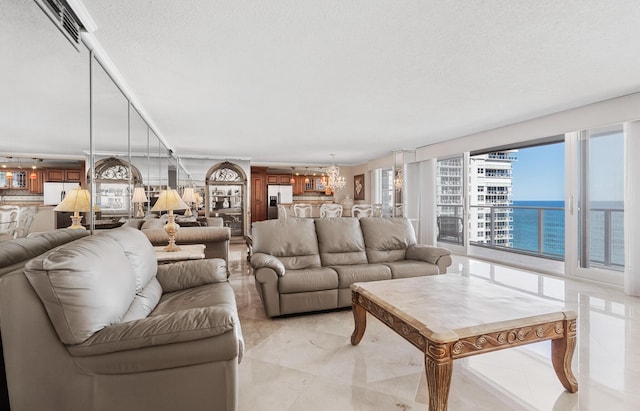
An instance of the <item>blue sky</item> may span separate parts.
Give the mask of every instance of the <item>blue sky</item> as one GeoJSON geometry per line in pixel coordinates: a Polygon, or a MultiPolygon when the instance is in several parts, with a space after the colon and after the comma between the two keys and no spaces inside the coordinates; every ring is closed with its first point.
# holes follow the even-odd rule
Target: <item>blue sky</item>
{"type": "Polygon", "coordinates": [[[513,170],[512,187],[512,201],[562,201],[564,197],[564,143],[521,149],[512,155],[517,156],[518,160],[512,163],[513,170]]]}
{"type": "MultiPolygon", "coordinates": [[[[513,190],[512,201],[562,201],[564,197],[564,143],[547,145],[522,149],[514,154],[519,159],[512,163],[513,169],[513,190]]],[[[622,133],[603,137],[590,138],[590,196],[592,201],[623,201],[624,145],[622,133]]]]}

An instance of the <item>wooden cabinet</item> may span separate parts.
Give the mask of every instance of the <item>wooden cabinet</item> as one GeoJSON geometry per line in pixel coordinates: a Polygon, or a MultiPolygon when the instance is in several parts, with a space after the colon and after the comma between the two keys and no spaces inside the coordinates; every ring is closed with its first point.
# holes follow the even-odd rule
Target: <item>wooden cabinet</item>
{"type": "Polygon", "coordinates": [[[83,171],[80,169],[66,169],[68,170],[60,169],[46,169],[46,182],[83,182],[83,171]]]}
{"type": "Polygon", "coordinates": [[[278,176],[279,180],[279,184],[282,185],[291,185],[291,175],[280,175],[278,176]]]}
{"type": "Polygon", "coordinates": [[[288,174],[287,175],[279,174],[268,174],[270,175],[266,175],[267,183],[269,185],[292,185],[291,180],[292,176],[288,174]]]}
{"type": "Polygon", "coordinates": [[[33,194],[42,194],[44,190],[44,180],[43,171],[39,170],[32,170],[29,174],[29,183],[28,181],[29,192],[33,194]],[[35,176],[35,178],[32,177],[35,176]]]}
{"type": "Polygon", "coordinates": [[[83,181],[82,180],[82,174],[83,176],[82,170],[65,170],[65,175],[66,181],[79,182],[83,181]]]}
{"type": "Polygon", "coordinates": [[[305,177],[303,176],[296,176],[294,177],[295,181],[293,185],[293,195],[304,195],[305,187],[305,181],[304,183],[305,177]]]}
{"type": "Polygon", "coordinates": [[[261,174],[251,174],[251,222],[262,221],[267,219],[267,197],[266,190],[265,175],[261,174]]]}
{"type": "Polygon", "coordinates": [[[47,169],[46,172],[46,181],[51,182],[64,182],[65,180],[65,170],[51,169],[47,169]]]}

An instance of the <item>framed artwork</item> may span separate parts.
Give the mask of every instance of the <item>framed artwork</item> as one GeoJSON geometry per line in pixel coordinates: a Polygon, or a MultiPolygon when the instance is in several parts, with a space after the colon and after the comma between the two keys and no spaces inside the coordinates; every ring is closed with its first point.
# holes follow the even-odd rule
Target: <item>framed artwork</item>
{"type": "Polygon", "coordinates": [[[365,198],[365,181],[364,174],[359,174],[361,175],[355,175],[354,178],[354,200],[364,200],[365,198]]]}

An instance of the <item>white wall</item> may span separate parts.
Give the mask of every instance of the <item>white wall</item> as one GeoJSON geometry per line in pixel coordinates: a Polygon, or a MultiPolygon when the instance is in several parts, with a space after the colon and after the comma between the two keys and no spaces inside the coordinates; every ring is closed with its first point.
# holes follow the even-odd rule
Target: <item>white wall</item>
{"type": "Polygon", "coordinates": [[[471,151],[502,146],[562,134],[573,131],[594,128],[627,121],[640,119],[640,93],[633,94],[561,112],[519,123],[470,135],[464,136],[451,140],[421,147],[416,150],[416,161],[419,161],[471,151]]]}

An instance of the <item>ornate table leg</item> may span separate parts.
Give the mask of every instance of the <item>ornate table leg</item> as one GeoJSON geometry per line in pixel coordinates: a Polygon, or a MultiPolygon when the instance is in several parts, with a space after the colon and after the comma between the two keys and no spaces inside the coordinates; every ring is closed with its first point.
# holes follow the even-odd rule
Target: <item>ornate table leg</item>
{"type": "Polygon", "coordinates": [[[429,396],[429,411],[447,411],[448,398],[452,375],[453,361],[450,355],[450,346],[446,344],[435,344],[429,341],[425,355],[425,364],[426,374],[429,396]]]}
{"type": "Polygon", "coordinates": [[[357,301],[359,294],[353,291],[352,296],[352,311],[354,318],[355,327],[351,337],[351,341],[352,345],[357,345],[361,340],[364,334],[366,327],[366,311],[357,301]]]}
{"type": "Polygon", "coordinates": [[[552,340],[552,361],[554,369],[560,381],[567,391],[573,393],[578,390],[578,384],[576,379],[572,372],[571,365],[573,355],[576,343],[576,319],[564,320],[564,336],[559,339],[552,340]]]}

